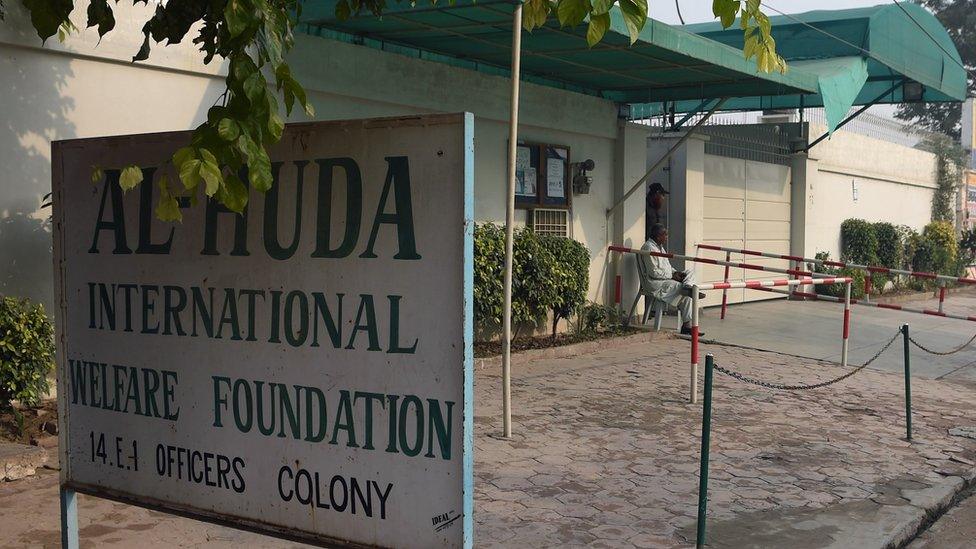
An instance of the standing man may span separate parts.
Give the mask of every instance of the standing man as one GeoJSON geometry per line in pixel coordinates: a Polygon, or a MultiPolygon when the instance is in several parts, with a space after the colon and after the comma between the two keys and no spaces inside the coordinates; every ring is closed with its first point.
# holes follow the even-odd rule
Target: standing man
{"type": "MultiPolygon", "coordinates": [[[[649,280],[645,280],[642,285],[650,290],[653,297],[678,308],[682,315],[683,322],[679,333],[690,335],[693,304],[691,296],[692,287],[696,283],[694,270],[690,268],[684,271],[675,271],[668,258],[655,256],[638,255],[638,261],[644,261],[649,280]]],[[[660,253],[667,253],[668,230],[661,224],[656,222],[650,229],[650,237],[640,250],[660,253]]],[[[704,298],[705,294],[700,292],[699,297],[704,298]]]]}

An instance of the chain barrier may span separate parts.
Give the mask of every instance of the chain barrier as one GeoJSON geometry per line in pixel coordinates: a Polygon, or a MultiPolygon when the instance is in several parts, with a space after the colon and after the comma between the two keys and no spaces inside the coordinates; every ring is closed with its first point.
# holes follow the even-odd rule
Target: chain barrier
{"type": "Polygon", "coordinates": [[[930,354],[941,356],[947,356],[959,352],[968,347],[976,340],[976,333],[968,341],[960,346],[948,351],[935,351],[924,346],[910,336],[909,338],[910,342],[923,351],[930,354]]]}
{"type": "Polygon", "coordinates": [[[727,369],[716,364],[713,366],[715,370],[743,382],[771,389],[790,391],[808,390],[820,388],[834,384],[853,376],[867,367],[883,354],[902,334],[899,329],[892,337],[878,352],[863,364],[853,370],[833,379],[815,384],[802,384],[792,385],[772,383],[745,376],[737,372],[727,369]]]}

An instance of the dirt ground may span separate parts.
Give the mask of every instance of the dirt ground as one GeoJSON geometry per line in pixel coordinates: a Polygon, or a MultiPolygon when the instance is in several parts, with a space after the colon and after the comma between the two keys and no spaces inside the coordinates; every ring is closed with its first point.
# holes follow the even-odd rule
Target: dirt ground
{"type": "Polygon", "coordinates": [[[41,445],[45,442],[49,442],[52,437],[56,442],[58,430],[57,400],[48,400],[36,406],[19,410],[20,418],[16,412],[9,411],[0,413],[0,442],[13,442],[22,444],[41,445]]]}

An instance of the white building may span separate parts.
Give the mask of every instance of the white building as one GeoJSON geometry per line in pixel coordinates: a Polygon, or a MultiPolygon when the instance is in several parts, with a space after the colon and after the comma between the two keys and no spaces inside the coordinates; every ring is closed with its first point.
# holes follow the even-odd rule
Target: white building
{"type": "MultiPolygon", "coordinates": [[[[645,197],[638,191],[609,216],[608,209],[646,173],[650,128],[621,119],[622,105],[657,98],[698,103],[701,97],[741,96],[759,102],[735,108],[755,108],[771,97],[790,105],[798,96],[814,106],[830,73],[799,61],[787,75],[758,75],[740,51],[658,22],[649,22],[639,42],[630,49],[616,22],[602,45],[589,50],[579,32],[552,25],[526,36],[519,141],[539,145],[541,155],[568,153],[568,163],[594,160],[590,193],[572,194],[570,176],[564,179],[562,196],[542,196],[519,207],[517,223],[533,223],[537,208],[557,210],[546,220],[565,224],[567,235],[584,243],[591,252],[590,300],[612,302],[615,276],[622,273],[628,293],[636,287],[630,262],[616,262],[606,251],[609,244],[639,247],[645,238],[645,197]],[[544,40],[574,45],[554,51],[544,40]]],[[[0,254],[0,293],[52,304],[51,238],[42,198],[50,191],[50,144],[51,140],[188,129],[198,125],[223,91],[224,64],[202,65],[202,56],[191,44],[156,46],[147,62],[129,62],[143,40],[140,29],[153,7],[115,5],[117,27],[100,42],[94,30],[82,30],[62,44],[52,40],[42,46],[18,5],[7,3],[7,21],[0,23],[0,87],[4,107],[0,114],[0,254]]],[[[782,163],[757,163],[708,153],[706,140],[693,138],[672,161],[672,197],[672,222],[681,211],[683,226],[672,228],[681,250],[692,251],[699,240],[725,241],[811,255],[821,249],[837,253],[833,228],[849,216],[921,226],[929,212],[932,158],[909,148],[839,132],[812,150],[809,159],[794,155],[782,163]],[[852,197],[851,180],[859,191],[856,202],[852,197]]],[[[475,200],[477,220],[503,222],[509,95],[505,30],[496,23],[463,26],[472,35],[444,48],[433,45],[451,33],[430,37],[404,27],[407,11],[386,17],[397,25],[372,20],[334,21],[326,4],[298,36],[289,62],[308,90],[318,120],[467,111],[475,113],[475,200]],[[469,45],[487,41],[494,46],[477,52],[469,45]]],[[[848,61],[843,52],[834,52],[843,68],[866,79],[846,101],[865,104],[879,83],[868,79],[873,60],[848,61]]],[[[947,68],[940,82],[926,82],[922,99],[946,100],[955,91],[957,74],[947,68]]],[[[443,10],[510,10],[508,3],[438,7],[443,10]]],[[[77,27],[84,29],[84,13],[74,13],[77,27]]],[[[661,141],[654,138],[649,146],[652,158],[661,141]]],[[[901,88],[889,94],[892,101],[902,100],[901,88]]],[[[854,15],[838,12],[837,19],[854,20],[854,15]]],[[[540,163],[537,182],[545,181],[540,163]]],[[[919,82],[930,76],[911,73],[919,82]]]]}

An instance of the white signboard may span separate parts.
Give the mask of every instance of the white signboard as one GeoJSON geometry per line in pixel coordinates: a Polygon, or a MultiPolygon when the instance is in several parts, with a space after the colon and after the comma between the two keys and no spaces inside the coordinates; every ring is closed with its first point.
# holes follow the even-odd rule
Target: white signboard
{"type": "Polygon", "coordinates": [[[186,207],[182,223],[170,224],[154,219],[156,184],[162,175],[179,184],[166,159],[189,140],[189,132],[64,141],[53,145],[56,266],[60,309],[58,320],[59,395],[62,415],[62,484],[75,490],[314,541],[402,547],[471,546],[472,536],[472,311],[473,117],[460,114],[291,125],[271,155],[276,183],[266,196],[253,190],[243,217],[206,202],[186,207]],[[102,181],[91,183],[92,166],[117,167],[133,164],[143,168],[144,184],[123,195],[116,170],[106,169],[102,181]]]}

